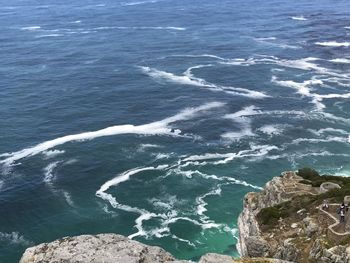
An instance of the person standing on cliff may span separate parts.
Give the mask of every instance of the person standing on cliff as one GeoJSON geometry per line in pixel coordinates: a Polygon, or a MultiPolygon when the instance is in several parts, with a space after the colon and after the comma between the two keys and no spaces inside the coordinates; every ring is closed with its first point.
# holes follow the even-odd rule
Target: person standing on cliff
{"type": "Polygon", "coordinates": [[[345,213],[344,209],[341,209],[340,214],[340,223],[345,223],[345,213]]]}
{"type": "Polygon", "coordinates": [[[345,206],[344,202],[343,202],[340,207],[340,210],[345,210],[345,206]]]}
{"type": "Polygon", "coordinates": [[[324,199],[322,207],[323,210],[328,210],[329,206],[328,201],[327,199],[324,199]]]}

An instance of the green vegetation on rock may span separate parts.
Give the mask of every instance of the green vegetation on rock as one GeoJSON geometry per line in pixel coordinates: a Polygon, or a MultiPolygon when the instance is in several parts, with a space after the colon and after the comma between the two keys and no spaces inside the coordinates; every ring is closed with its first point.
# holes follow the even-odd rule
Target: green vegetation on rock
{"type": "Polygon", "coordinates": [[[318,200],[330,199],[330,201],[339,202],[343,201],[344,196],[350,195],[350,178],[346,177],[327,175],[320,175],[316,170],[309,168],[303,168],[298,170],[297,174],[305,179],[300,183],[309,184],[315,187],[319,187],[322,183],[329,182],[335,183],[339,185],[342,189],[332,189],[325,193],[318,196],[318,200]]]}
{"type": "Polygon", "coordinates": [[[301,209],[305,209],[309,212],[312,212],[318,205],[322,204],[323,200],[327,199],[331,202],[339,203],[342,202],[345,196],[350,195],[350,178],[337,176],[327,175],[320,175],[316,170],[309,168],[303,168],[298,170],[297,174],[304,179],[299,182],[301,183],[311,185],[314,187],[319,187],[323,183],[328,182],[332,182],[337,184],[342,188],[338,189],[332,189],[325,193],[320,194],[316,195],[307,194],[295,197],[290,201],[284,202],[275,206],[261,209],[257,216],[259,222],[267,228],[273,228],[276,224],[280,218],[286,218],[295,215],[297,211],[301,209]]]}

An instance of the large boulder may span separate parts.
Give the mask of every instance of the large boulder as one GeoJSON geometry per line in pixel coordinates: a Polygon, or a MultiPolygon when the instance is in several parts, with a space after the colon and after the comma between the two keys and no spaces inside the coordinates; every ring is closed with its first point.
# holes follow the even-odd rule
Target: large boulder
{"type": "Polygon", "coordinates": [[[327,192],[332,189],[338,189],[342,188],[337,184],[332,182],[325,182],[321,184],[320,187],[320,192],[323,193],[327,192]]]}
{"type": "Polygon", "coordinates": [[[145,245],[139,242],[131,240],[124,236],[113,234],[100,234],[98,235],[84,235],[73,237],[67,237],[48,243],[44,243],[27,249],[21,258],[20,263],[105,263],[137,263],[141,262],[146,263],[151,263],[186,262],[184,261],[177,261],[172,255],[161,248],[152,246],[145,245]]]}
{"type": "Polygon", "coordinates": [[[199,262],[200,263],[233,263],[233,258],[229,256],[212,253],[205,254],[207,255],[202,256],[199,262]]]}

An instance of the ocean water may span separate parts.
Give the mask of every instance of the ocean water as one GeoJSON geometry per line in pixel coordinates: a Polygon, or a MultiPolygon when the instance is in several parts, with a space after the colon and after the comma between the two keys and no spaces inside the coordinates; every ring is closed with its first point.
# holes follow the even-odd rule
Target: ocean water
{"type": "Polygon", "coordinates": [[[242,208],[242,199],[247,192],[259,190],[268,180],[286,170],[309,166],[329,174],[350,175],[349,151],[350,105],[350,2],[346,0],[291,1],[285,0],[258,1],[214,0],[116,0],[54,1],[14,0],[1,2],[0,11],[0,262],[17,262],[26,247],[70,235],[111,232],[125,235],[148,244],[161,246],[179,258],[197,260],[203,253],[214,252],[237,256],[237,218],[242,208]]]}

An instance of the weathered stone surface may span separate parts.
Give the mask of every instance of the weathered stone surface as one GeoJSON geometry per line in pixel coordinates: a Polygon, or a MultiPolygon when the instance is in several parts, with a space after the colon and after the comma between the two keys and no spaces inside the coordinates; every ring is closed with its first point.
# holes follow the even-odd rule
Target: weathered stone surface
{"type": "Polygon", "coordinates": [[[304,224],[305,222],[306,229],[306,233],[308,237],[311,237],[312,235],[317,233],[319,229],[318,225],[316,221],[316,220],[313,219],[309,217],[307,217],[303,219],[304,224]]]}
{"type": "Polygon", "coordinates": [[[244,199],[243,210],[239,216],[238,220],[239,236],[239,241],[237,245],[237,249],[242,257],[265,257],[270,254],[272,255],[276,253],[275,251],[271,252],[268,245],[268,242],[262,239],[259,223],[257,221],[256,216],[260,210],[266,207],[270,207],[289,200],[295,196],[304,194],[311,190],[312,192],[311,186],[298,183],[302,179],[293,172],[286,172],[280,177],[275,177],[267,183],[262,191],[258,193],[248,193],[244,199]],[[250,242],[252,241],[258,241],[256,242],[250,242]]]}
{"type": "Polygon", "coordinates": [[[246,238],[246,243],[248,254],[247,256],[252,257],[267,257],[269,254],[269,250],[270,248],[268,242],[259,236],[252,236],[246,238]]]}
{"type": "MultiPolygon", "coordinates": [[[[189,263],[192,261],[181,260],[177,260],[169,253],[158,247],[145,245],[139,242],[131,240],[124,236],[113,234],[101,234],[97,235],[84,235],[73,237],[67,237],[48,243],[44,243],[27,249],[21,258],[20,263],[189,263]]],[[[289,263],[289,262],[276,259],[262,258],[256,258],[234,259],[229,256],[210,253],[201,257],[199,263],[224,263],[243,262],[247,263],[251,262],[289,263]]]]}
{"type": "MultiPolygon", "coordinates": [[[[237,259],[233,262],[238,263],[294,263],[292,262],[278,259],[270,258],[244,258],[240,259],[237,259]]],[[[220,262],[215,262],[218,263],[222,263],[220,262]]]]}
{"type": "Polygon", "coordinates": [[[283,243],[277,250],[276,255],[275,253],[274,258],[282,259],[290,261],[295,262],[298,260],[299,256],[299,251],[293,243],[292,244],[293,239],[289,238],[290,239],[286,239],[283,243]]]}
{"type": "MultiPolygon", "coordinates": [[[[296,207],[298,210],[284,218],[280,218],[275,226],[260,226],[257,217],[262,208],[271,207],[289,201],[286,205],[295,204],[300,205],[301,203],[297,200],[305,200],[305,196],[310,196],[317,195],[330,189],[339,188],[338,184],[328,183],[324,183],[321,188],[313,187],[309,184],[304,184],[302,178],[292,172],[287,172],[278,177],[274,177],[264,188],[260,193],[248,193],[245,197],[243,206],[243,210],[239,217],[238,221],[239,235],[238,250],[243,258],[243,262],[255,262],[253,261],[244,261],[246,257],[264,257],[264,259],[271,257],[290,262],[299,262],[342,263],[350,263],[350,244],[343,246],[335,244],[345,243],[343,237],[338,243],[336,238],[332,240],[328,239],[329,227],[335,220],[324,220],[323,214],[319,214],[317,207],[308,207],[308,209],[300,207],[296,207]]],[[[343,235],[340,232],[339,237],[343,235]]]]}
{"type": "Polygon", "coordinates": [[[325,182],[321,184],[320,187],[320,192],[323,193],[324,193],[332,189],[339,189],[342,187],[338,186],[340,185],[332,182],[325,182]]]}
{"type": "Polygon", "coordinates": [[[216,254],[212,253],[209,253],[201,257],[200,261],[197,263],[215,263],[213,262],[222,263],[233,263],[233,258],[229,256],[216,254]]]}
{"type": "Polygon", "coordinates": [[[140,263],[138,262],[149,263],[184,262],[186,261],[178,261],[170,254],[161,248],[158,247],[148,246],[136,241],[131,240],[123,236],[114,234],[101,234],[96,236],[90,235],[83,235],[75,237],[68,237],[60,239],[50,243],[45,243],[27,249],[21,259],[19,263],[47,263],[45,262],[56,263],[128,263],[140,263]]]}

